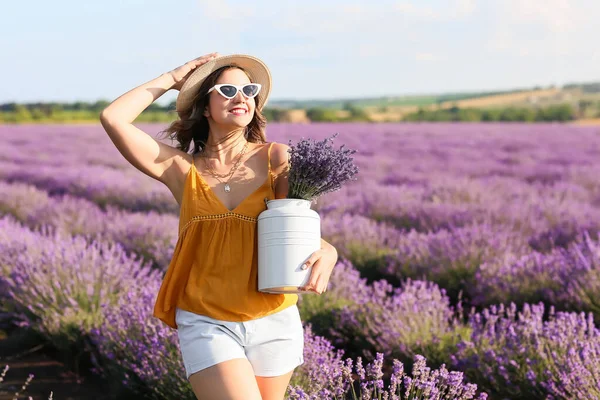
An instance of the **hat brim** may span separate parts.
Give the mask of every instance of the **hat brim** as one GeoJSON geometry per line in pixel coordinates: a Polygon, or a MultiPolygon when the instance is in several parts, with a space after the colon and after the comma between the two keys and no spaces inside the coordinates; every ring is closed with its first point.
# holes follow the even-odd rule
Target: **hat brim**
{"type": "Polygon", "coordinates": [[[216,70],[227,65],[234,64],[239,66],[246,70],[249,75],[252,82],[261,84],[261,90],[257,96],[256,107],[259,111],[263,109],[267,102],[271,91],[271,75],[269,70],[265,63],[253,56],[241,54],[233,54],[215,58],[196,68],[183,84],[176,99],[176,111],[180,113],[190,107],[199,89],[206,77],[216,70]]]}

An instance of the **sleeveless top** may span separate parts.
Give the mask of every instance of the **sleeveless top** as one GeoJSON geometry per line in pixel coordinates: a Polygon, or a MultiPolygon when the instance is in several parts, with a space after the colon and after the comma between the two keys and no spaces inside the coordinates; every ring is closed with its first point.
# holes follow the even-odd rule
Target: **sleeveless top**
{"type": "Polygon", "coordinates": [[[227,209],[195,167],[192,154],[192,163],[186,177],[180,209],[178,240],[172,258],[163,278],[154,307],[153,315],[176,330],[175,307],[220,320],[233,321],[246,321],[262,317],[282,310],[297,303],[298,294],[273,294],[258,292],[258,265],[257,216],[266,209],[266,200],[275,199],[270,157],[273,141],[268,147],[268,174],[265,181],[232,210],[227,209]]]}

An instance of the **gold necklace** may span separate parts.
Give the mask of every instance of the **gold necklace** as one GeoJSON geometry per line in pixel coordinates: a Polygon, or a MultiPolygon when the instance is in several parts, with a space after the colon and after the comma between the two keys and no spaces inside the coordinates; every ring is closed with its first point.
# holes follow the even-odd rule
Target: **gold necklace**
{"type": "MultiPolygon", "coordinates": [[[[248,142],[246,142],[238,157],[236,162],[232,168],[229,173],[229,177],[226,182],[224,187],[224,191],[228,194],[231,190],[231,188],[229,184],[229,181],[233,175],[233,174],[238,167],[241,161],[241,159],[244,153],[245,153],[248,146],[248,142]]],[[[214,177],[221,183],[223,183],[219,178],[215,171],[207,164],[205,157],[202,157],[204,161],[203,161],[205,165],[209,171],[210,174],[214,177]]]]}

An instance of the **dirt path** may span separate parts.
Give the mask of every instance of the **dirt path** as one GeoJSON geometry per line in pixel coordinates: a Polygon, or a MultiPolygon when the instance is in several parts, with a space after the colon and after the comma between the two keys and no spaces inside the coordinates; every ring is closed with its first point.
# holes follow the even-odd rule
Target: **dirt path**
{"type": "Polygon", "coordinates": [[[35,400],[48,398],[52,390],[54,400],[100,400],[111,399],[107,385],[98,378],[93,376],[78,377],[67,369],[64,364],[53,359],[49,354],[51,354],[39,341],[35,336],[19,329],[8,332],[0,331],[0,373],[7,364],[10,368],[4,377],[4,381],[0,385],[0,400],[11,400],[16,392],[20,390],[30,373],[36,375],[28,386],[24,396],[19,396],[19,399],[27,399],[29,395],[35,400]]]}

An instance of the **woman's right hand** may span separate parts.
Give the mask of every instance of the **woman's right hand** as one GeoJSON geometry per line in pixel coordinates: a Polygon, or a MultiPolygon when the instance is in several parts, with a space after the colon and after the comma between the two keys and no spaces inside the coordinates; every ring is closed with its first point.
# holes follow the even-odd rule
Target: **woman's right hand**
{"type": "Polygon", "coordinates": [[[220,56],[219,52],[214,52],[206,55],[201,56],[186,63],[169,72],[175,82],[175,83],[171,88],[179,91],[187,79],[195,69],[197,67],[204,64],[213,59],[220,56]]]}

